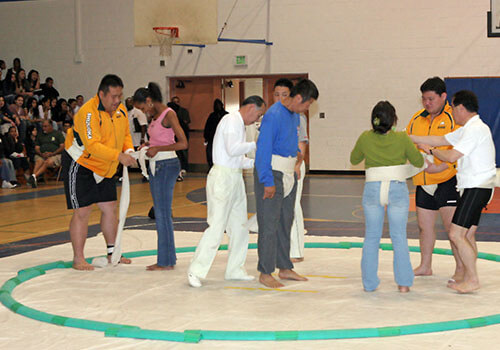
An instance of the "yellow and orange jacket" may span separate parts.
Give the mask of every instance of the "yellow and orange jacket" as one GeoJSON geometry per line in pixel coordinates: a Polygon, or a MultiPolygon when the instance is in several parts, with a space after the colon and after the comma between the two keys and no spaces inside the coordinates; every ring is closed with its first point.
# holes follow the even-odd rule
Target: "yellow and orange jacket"
{"type": "Polygon", "coordinates": [[[65,149],[76,162],[103,177],[110,178],[115,174],[119,163],[118,158],[119,154],[129,149],[133,149],[133,145],[130,133],[128,117],[126,110],[122,103],[112,115],[105,111],[97,94],[81,107],[74,117],[74,127],[68,131],[65,143],[65,149]]]}
{"type": "MultiPolygon", "coordinates": [[[[450,106],[447,101],[441,113],[432,120],[430,114],[424,109],[416,113],[411,119],[406,129],[407,135],[429,136],[427,135],[438,136],[442,136],[457,129],[459,126],[455,123],[450,106]]],[[[430,174],[423,171],[413,177],[413,181],[415,185],[426,185],[443,183],[456,175],[456,163],[448,163],[448,168],[441,172],[434,174],[430,174]]],[[[434,162],[437,164],[444,163],[436,157],[434,157],[434,162]]],[[[450,149],[453,147],[451,146],[436,147],[442,149],[450,149]]]]}

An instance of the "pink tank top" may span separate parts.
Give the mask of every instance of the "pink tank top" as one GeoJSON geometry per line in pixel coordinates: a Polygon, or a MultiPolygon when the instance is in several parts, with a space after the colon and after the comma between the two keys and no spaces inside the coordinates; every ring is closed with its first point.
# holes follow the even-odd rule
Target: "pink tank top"
{"type": "Polygon", "coordinates": [[[162,122],[168,112],[172,110],[171,108],[166,108],[162,113],[156,120],[152,120],[148,128],[149,140],[150,146],[163,146],[170,145],[175,143],[175,134],[172,128],[165,128],[162,124],[162,122]]]}

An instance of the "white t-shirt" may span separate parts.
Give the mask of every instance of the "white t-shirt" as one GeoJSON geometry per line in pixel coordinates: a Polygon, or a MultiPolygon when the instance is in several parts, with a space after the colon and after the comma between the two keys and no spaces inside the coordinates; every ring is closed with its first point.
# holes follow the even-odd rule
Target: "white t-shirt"
{"type": "Polygon", "coordinates": [[[41,119],[46,119],[51,120],[51,111],[52,110],[48,109],[47,114],[46,116],[43,109],[43,106],[39,105],[38,107],[39,111],[39,115],[41,119]]]}
{"type": "Polygon", "coordinates": [[[479,115],[476,115],[468,120],[464,126],[444,136],[447,141],[458,151],[464,155],[457,162],[457,188],[461,189],[478,187],[486,184],[496,177],[495,148],[490,129],[480,118],[479,115]]]}
{"type": "Polygon", "coordinates": [[[136,147],[140,146],[141,134],[141,132],[135,132],[135,128],[133,119],[136,118],[141,126],[147,126],[147,123],[148,124],[146,115],[140,110],[134,107],[133,109],[128,112],[129,124],[131,134],[132,138],[133,144],[136,147]]]}
{"type": "Polygon", "coordinates": [[[234,169],[247,169],[252,168],[255,160],[245,157],[245,154],[256,149],[256,142],[245,142],[246,137],[245,130],[245,126],[241,115],[238,110],[224,116],[219,123],[217,127],[213,142],[213,160],[214,164],[234,169]]]}

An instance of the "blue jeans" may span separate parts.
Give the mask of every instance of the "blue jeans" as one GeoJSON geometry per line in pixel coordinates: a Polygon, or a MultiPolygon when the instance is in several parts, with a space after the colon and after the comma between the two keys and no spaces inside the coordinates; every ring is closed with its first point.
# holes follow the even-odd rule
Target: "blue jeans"
{"type": "MultiPolygon", "coordinates": [[[[413,283],[414,275],[410,260],[406,229],[408,217],[409,203],[409,194],[406,182],[395,181],[391,181],[389,192],[389,203],[387,208],[390,236],[392,241],[394,254],[393,259],[393,265],[395,280],[399,286],[411,286],[413,283]]],[[[380,203],[380,182],[366,182],[363,194],[363,206],[365,218],[365,238],[363,246],[361,266],[362,270],[362,280],[365,291],[372,291],[376,289],[380,282],[378,275],[378,258],[380,241],[382,234],[385,214],[384,207],[380,203]]]]}
{"type": "Polygon", "coordinates": [[[153,199],[158,238],[157,251],[158,249],[157,260],[157,266],[174,266],[176,263],[174,232],[171,207],[173,198],[173,192],[177,177],[180,171],[179,159],[175,158],[157,161],[155,165],[155,174],[153,177],[148,167],[150,188],[153,199]]]}

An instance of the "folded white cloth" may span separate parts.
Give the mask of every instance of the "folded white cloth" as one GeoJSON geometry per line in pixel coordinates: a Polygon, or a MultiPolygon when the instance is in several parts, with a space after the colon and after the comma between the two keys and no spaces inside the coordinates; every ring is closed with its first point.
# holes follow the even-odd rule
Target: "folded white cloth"
{"type": "Polygon", "coordinates": [[[273,154],[271,164],[273,170],[279,171],[283,173],[283,177],[284,197],[287,197],[291,192],[295,183],[294,172],[297,159],[296,157],[284,157],[277,155],[273,154]]]}

